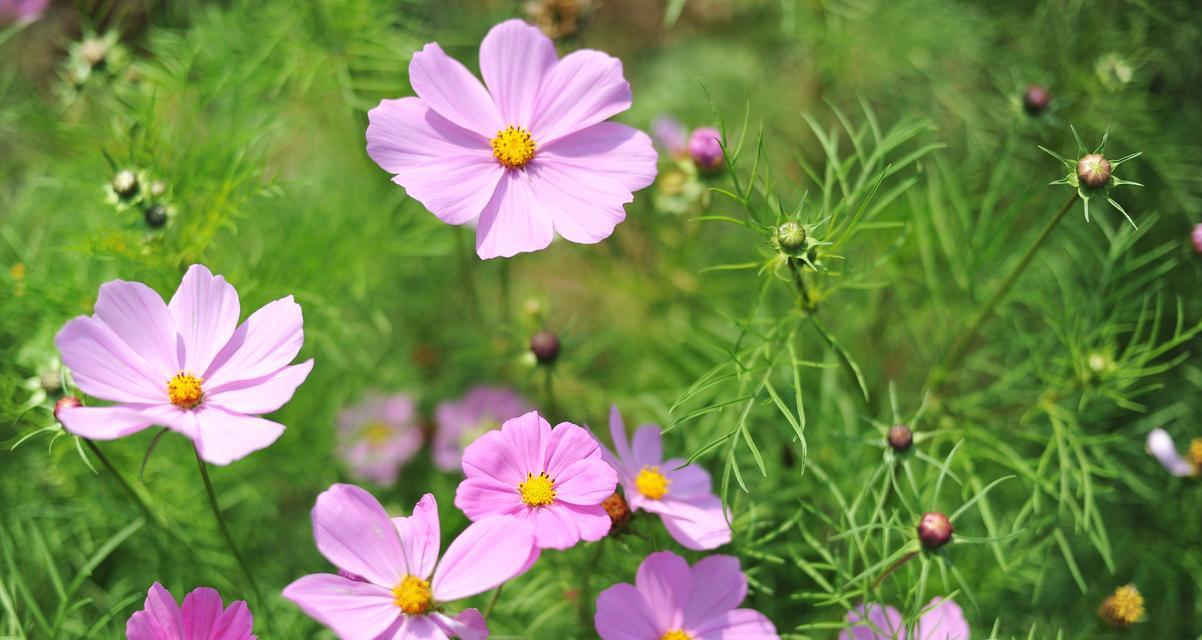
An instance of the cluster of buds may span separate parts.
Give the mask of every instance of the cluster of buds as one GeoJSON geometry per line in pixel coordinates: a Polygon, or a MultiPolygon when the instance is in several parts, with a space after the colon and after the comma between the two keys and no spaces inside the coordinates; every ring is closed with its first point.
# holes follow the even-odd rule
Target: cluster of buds
{"type": "Polygon", "coordinates": [[[1066,158],[1044,147],[1039,148],[1056,158],[1068,169],[1068,174],[1063,178],[1051,182],[1050,184],[1063,184],[1073,187],[1084,204],[1086,222],[1090,220],[1090,203],[1093,198],[1101,198],[1123,215],[1132,226],[1136,227],[1135,223],[1123,208],[1111,195],[1111,190],[1121,185],[1144,186],[1139,183],[1120,179],[1114,172],[1120,165],[1141,155],[1141,151],[1113,160],[1107,158],[1104,154],[1109,132],[1107,131],[1098,147],[1092,152],[1087,151],[1075,129],[1070,126],[1078,147],[1077,159],[1066,158]]]}
{"type": "Polygon", "coordinates": [[[119,169],[105,185],[106,200],[120,211],[137,208],[142,214],[145,224],[152,229],[162,228],[174,216],[174,209],[166,204],[167,186],[164,182],[151,179],[145,170],[119,169]]]}

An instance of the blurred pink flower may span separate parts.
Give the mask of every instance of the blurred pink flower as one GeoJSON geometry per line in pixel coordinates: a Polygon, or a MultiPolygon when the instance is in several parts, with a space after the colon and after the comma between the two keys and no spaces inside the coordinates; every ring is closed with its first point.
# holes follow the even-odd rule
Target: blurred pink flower
{"type": "Polygon", "coordinates": [[[485,432],[496,429],[506,420],[529,412],[532,408],[521,396],[511,389],[501,387],[477,386],[471,389],[459,400],[440,403],[436,410],[437,429],[434,436],[433,449],[434,462],[439,469],[449,472],[460,469],[462,452],[467,445],[485,432]]]}
{"type": "Polygon", "coordinates": [[[740,569],[739,560],[733,556],[717,555],[706,557],[690,567],[684,559],[670,551],[648,554],[638,569],[635,584],[621,583],[613,585],[600,594],[596,602],[595,628],[602,640],[686,640],[710,638],[726,638],[744,640],[766,640],[779,638],[773,623],[755,609],[737,608],[747,594],[747,579],[740,569]]]}
{"type": "Polygon", "coordinates": [[[396,480],[402,467],[421,449],[424,435],[417,421],[415,404],[412,398],[405,394],[384,395],[372,394],[356,405],[343,410],[338,416],[338,452],[354,477],[384,485],[390,485],[396,480]]]}
{"type": "Polygon", "coordinates": [[[157,293],[142,283],[117,280],[101,285],[93,316],[78,316],[67,323],[54,340],[78,387],[90,396],[117,403],[113,406],[64,408],[57,416],[70,433],[100,440],[120,438],[154,425],[163,425],[192,439],[202,459],[215,464],[226,464],[272,444],[284,431],[285,426],[255,416],[275,411],[287,402],[312,369],[313,360],[289,367],[304,342],[302,311],[290,295],[261,307],[238,326],[240,305],[236,289],[202,265],[190,266],[169,305],[157,293]]]}
{"type": "Polygon", "coordinates": [[[907,636],[901,614],[894,607],[876,604],[860,605],[847,613],[846,620],[850,627],[840,632],[838,640],[970,640],[970,629],[960,607],[953,601],[936,597],[927,604],[912,633],[907,636]]]}
{"type": "Polygon", "coordinates": [[[222,598],[215,589],[204,587],[195,589],[185,597],[181,608],[169,591],[156,582],[150,587],[143,609],[133,614],[126,623],[127,640],[255,640],[256,636],[252,634],[253,617],[244,601],[237,601],[224,608],[222,598]]]}
{"type": "Polygon", "coordinates": [[[1146,450],[1171,474],[1178,477],[1186,477],[1196,475],[1202,466],[1202,440],[1196,440],[1192,441],[1188,450],[1188,458],[1180,455],[1170,434],[1163,429],[1158,428],[1151,431],[1148,435],[1146,443],[1146,450]]]}
{"type": "Polygon", "coordinates": [[[443,605],[493,589],[529,568],[537,556],[529,523],[514,523],[495,518],[482,520],[469,526],[450,544],[440,559],[440,525],[435,499],[430,493],[423,496],[409,517],[390,518],[378,501],[369,493],[355,485],[335,484],[318,496],[312,515],[315,541],[320,552],[339,569],[339,574],[310,574],[286,586],[282,595],[296,603],[305,613],[332,629],[343,640],[407,639],[434,640],[451,636],[470,640],[487,638],[488,630],[483,616],[476,609],[468,609],[453,617],[443,612],[443,605]]]}
{"type": "Polygon", "coordinates": [[[1202,253],[1202,223],[1194,225],[1191,235],[1192,244],[1196,252],[1202,253]]]}
{"type": "Polygon", "coordinates": [[[458,486],[455,503],[472,521],[496,515],[517,522],[533,522],[537,547],[567,549],[581,540],[596,541],[607,535],[612,523],[601,502],[613,493],[617,482],[615,471],[602,459],[601,447],[589,432],[575,424],[561,423],[554,428],[535,411],[505,422],[500,430],[488,431],[465,449],[462,463],[466,478],[458,486]]]}
{"type": "Polygon", "coordinates": [[[617,471],[627,502],[632,510],[645,510],[659,515],[668,531],[677,542],[692,550],[712,549],[731,541],[731,532],[720,499],[712,493],[710,475],[696,464],[686,465],[682,458],[663,459],[661,432],[657,425],[643,425],[636,431],[632,443],[628,443],[623,422],[615,405],[610,414],[610,430],[616,453],[604,450],[604,458],[617,471]]]}
{"type": "Polygon", "coordinates": [[[724,163],[724,154],[721,144],[721,133],[716,129],[708,127],[703,127],[694,130],[689,138],[688,152],[701,172],[712,172],[721,168],[724,163]]]}
{"type": "Polygon", "coordinates": [[[615,226],[625,218],[624,205],[633,201],[632,193],[654,182],[657,156],[647,134],[607,119],[631,107],[631,92],[619,60],[596,50],[579,50],[559,59],[552,41],[534,27],[514,19],[494,26],[480,45],[480,65],[485,85],[433,42],[411,57],[408,79],[417,96],[383,101],[368,113],[367,152],[378,165],[395,176],[393,180],[441,220],[456,226],[476,221],[476,251],[483,259],[545,249],[556,233],[574,243],[596,243],[611,235],[615,226]]]}
{"type": "Polygon", "coordinates": [[[652,122],[651,129],[652,137],[657,146],[672,158],[688,156],[688,129],[680,122],[668,115],[661,115],[652,122]]]}
{"type": "Polygon", "coordinates": [[[0,25],[6,24],[31,22],[39,19],[49,4],[49,0],[0,0],[0,25]]]}

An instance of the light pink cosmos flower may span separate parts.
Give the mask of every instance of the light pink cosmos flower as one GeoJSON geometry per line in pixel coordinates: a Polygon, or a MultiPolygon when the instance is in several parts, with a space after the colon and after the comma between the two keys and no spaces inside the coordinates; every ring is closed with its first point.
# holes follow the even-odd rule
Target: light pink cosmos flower
{"type": "Polygon", "coordinates": [[[379,395],[373,393],[359,403],[340,412],[337,419],[338,431],[338,452],[354,477],[383,485],[390,485],[396,481],[401,469],[422,447],[423,433],[417,421],[417,413],[413,398],[406,394],[379,395]]]}
{"type": "Polygon", "coordinates": [[[1199,471],[1202,467],[1202,438],[1191,441],[1186,458],[1181,456],[1178,451],[1171,435],[1163,429],[1158,428],[1151,431],[1148,435],[1146,443],[1146,450],[1171,474],[1178,477],[1186,477],[1198,475],[1199,471]]]}
{"type": "Polygon", "coordinates": [[[54,340],[78,387],[90,396],[117,403],[113,406],[65,408],[57,416],[68,431],[83,437],[102,440],[124,437],[153,425],[162,425],[191,438],[204,461],[224,465],[272,444],[283,433],[285,426],[255,416],[275,411],[288,401],[313,368],[313,360],[289,367],[303,344],[303,321],[300,307],[289,296],[264,305],[238,326],[240,305],[236,289],[201,265],[191,265],[170,302],[165,304],[158,293],[141,283],[118,280],[101,285],[93,316],[78,316],[67,323],[54,340]]]}
{"type": "Polygon", "coordinates": [[[1191,238],[1193,246],[1196,252],[1202,254],[1202,222],[1194,226],[1191,233],[1191,238]]]}
{"type": "Polygon", "coordinates": [[[627,502],[632,510],[644,510],[659,515],[672,537],[684,547],[694,550],[712,549],[731,541],[731,531],[720,499],[712,493],[710,475],[696,464],[686,465],[682,458],[663,459],[661,431],[657,425],[642,425],[636,432],[632,442],[628,443],[623,422],[615,405],[610,414],[610,432],[617,454],[604,450],[605,459],[618,472],[627,502]]]}
{"type": "Polygon", "coordinates": [[[453,541],[439,560],[440,526],[435,498],[430,493],[423,496],[409,517],[390,518],[378,501],[369,493],[355,485],[335,484],[319,496],[312,513],[315,541],[320,552],[341,571],[337,574],[310,574],[285,587],[283,595],[344,640],[445,640],[451,636],[469,640],[486,638],[489,632],[481,613],[470,608],[453,617],[443,612],[442,605],[487,591],[515,577],[530,567],[537,556],[529,523],[517,525],[494,518],[473,523],[453,541]]]}
{"type": "Polygon", "coordinates": [[[492,27],[480,46],[483,85],[461,64],[448,56],[433,42],[412,56],[409,68],[410,83],[418,97],[385,100],[369,112],[367,152],[410,195],[446,223],[459,225],[476,222],[476,251],[482,259],[546,249],[556,233],[574,243],[596,243],[608,237],[625,217],[624,205],[633,201],[632,193],[653,183],[657,157],[647,134],[607,119],[631,107],[631,92],[619,60],[596,50],[580,50],[558,59],[553,42],[532,25],[514,19],[492,27]]]}
{"type": "Polygon", "coordinates": [[[460,400],[440,403],[436,410],[437,429],[434,436],[433,447],[434,462],[440,470],[449,472],[460,469],[462,452],[467,445],[485,432],[498,428],[506,420],[529,412],[532,407],[513,389],[480,385],[472,388],[460,400]]]}
{"type": "Polygon", "coordinates": [[[724,164],[724,153],[721,143],[721,133],[716,129],[709,127],[704,127],[693,130],[688,142],[688,151],[700,171],[707,173],[711,173],[721,168],[724,164]]]}
{"type": "Polygon", "coordinates": [[[195,589],[185,597],[181,606],[177,605],[173,595],[156,581],[150,588],[143,609],[133,614],[126,623],[127,640],[256,640],[253,630],[253,618],[245,601],[237,601],[224,608],[222,598],[216,590],[204,587],[195,589]]]}
{"type": "Polygon", "coordinates": [[[49,0],[0,0],[0,25],[15,23],[27,23],[39,19],[49,4],[49,0]]]}
{"type": "Polygon", "coordinates": [[[773,623],[755,609],[737,608],[747,594],[747,580],[736,557],[723,555],[708,556],[690,567],[684,559],[667,551],[648,554],[638,569],[635,584],[621,583],[611,586],[598,596],[594,621],[596,630],[602,640],[767,640],[779,638],[773,623]]]}
{"type": "Polygon", "coordinates": [[[462,465],[466,477],[457,488],[455,503],[472,521],[499,515],[515,522],[532,522],[537,546],[541,548],[567,549],[581,540],[596,541],[608,534],[612,521],[600,503],[613,493],[617,483],[616,473],[602,458],[601,447],[588,431],[571,423],[560,423],[554,429],[535,411],[505,422],[500,430],[489,431],[465,448],[462,465]]]}
{"type": "Polygon", "coordinates": [[[676,158],[688,156],[688,130],[682,123],[668,115],[661,115],[651,122],[651,131],[653,140],[658,147],[667,153],[670,158],[676,158]]]}
{"type": "Polygon", "coordinates": [[[850,627],[840,632],[838,640],[970,640],[970,629],[961,609],[954,601],[936,597],[927,604],[914,629],[907,634],[902,616],[894,607],[875,604],[859,605],[845,616],[850,627]]]}

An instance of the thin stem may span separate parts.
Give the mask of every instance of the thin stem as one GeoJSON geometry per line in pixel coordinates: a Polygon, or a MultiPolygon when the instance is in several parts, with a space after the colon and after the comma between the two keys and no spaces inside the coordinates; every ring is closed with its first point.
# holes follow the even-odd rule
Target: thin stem
{"type": "Polygon", "coordinates": [[[207,464],[201,457],[198,449],[194,447],[198,468],[205,487],[210,505],[218,524],[221,533],[228,547],[238,563],[256,597],[260,609],[266,616],[266,602],[253,574],[249,569],[244,558],[232,537],[220,510],[214,489],[207,470],[207,464]]]}
{"type": "Polygon", "coordinates": [[[546,400],[545,412],[550,419],[558,418],[558,409],[553,382],[553,367],[550,365],[543,365],[545,375],[544,382],[544,389],[546,400]]]}
{"type": "Polygon", "coordinates": [[[493,610],[502,592],[505,583],[501,583],[493,592],[483,612],[483,616],[486,620],[490,619],[493,610]]]}
{"type": "Polygon", "coordinates": [[[479,320],[481,319],[480,312],[481,308],[474,276],[473,263],[474,253],[466,240],[466,232],[463,227],[455,227],[453,231],[459,257],[463,284],[473,316],[479,320]]]}
{"type": "Polygon", "coordinates": [[[797,260],[793,258],[788,258],[788,265],[797,286],[801,307],[807,312],[812,313],[817,310],[811,299],[810,291],[797,260]]]}
{"type": "Polygon", "coordinates": [[[510,274],[510,260],[502,260],[500,266],[500,287],[501,309],[501,317],[502,321],[505,325],[509,325],[512,321],[511,281],[510,274]]]}
{"type": "Polygon", "coordinates": [[[169,536],[174,541],[189,549],[191,548],[190,543],[171,527],[164,517],[157,513],[151,506],[143,495],[136,490],[132,484],[119,472],[111,461],[92,440],[85,438],[80,438],[86,445],[92,453],[118,482],[129,497],[133,499],[148,520],[169,536]]]}
{"type": "MultiPolygon", "coordinates": [[[[974,316],[966,328],[957,338],[940,368],[944,375],[959,364],[984,325],[992,316],[997,306],[1013,286],[1032,261],[1034,257],[1054,229],[1066,215],[1076,201],[1078,195],[1074,193],[1045,225],[1034,242],[1007,275],[998,288],[974,316]]],[[[932,388],[936,393],[942,386],[943,381],[941,380],[932,388]]]]}
{"type": "Polygon", "coordinates": [[[892,565],[874,581],[872,588],[874,590],[880,586],[882,582],[898,569],[918,554],[918,551],[913,551],[905,555],[892,565]]]}

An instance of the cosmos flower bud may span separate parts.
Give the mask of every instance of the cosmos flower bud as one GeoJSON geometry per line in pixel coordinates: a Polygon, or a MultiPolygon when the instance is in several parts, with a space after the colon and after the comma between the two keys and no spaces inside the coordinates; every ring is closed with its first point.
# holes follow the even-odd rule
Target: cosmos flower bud
{"type": "Polygon", "coordinates": [[[1030,84],[1024,93],[1023,98],[1023,108],[1029,115],[1034,116],[1040,115],[1046,111],[1050,103],[1050,94],[1046,88],[1037,84],[1030,84]]]}
{"type": "Polygon", "coordinates": [[[146,208],[144,215],[145,223],[152,228],[161,228],[167,222],[168,216],[168,212],[165,206],[156,203],[146,208]]]}
{"type": "Polygon", "coordinates": [[[1191,235],[1192,244],[1197,253],[1202,254],[1202,223],[1194,225],[1191,235]]]}
{"type": "Polygon", "coordinates": [[[1098,611],[1099,617],[1108,624],[1117,628],[1124,628],[1143,619],[1145,613],[1143,597],[1133,584],[1128,584],[1117,588],[1113,594],[1104,600],[1098,611]]]}
{"type": "Polygon", "coordinates": [[[1078,161],[1076,168],[1077,176],[1081,183],[1091,188],[1099,188],[1104,186],[1110,181],[1112,169],[1111,163],[1099,153],[1092,153],[1084,156],[1078,161]]]}
{"type": "Polygon", "coordinates": [[[913,434],[910,428],[906,425],[902,424],[892,426],[888,433],[888,441],[891,448],[898,452],[903,452],[907,450],[911,447],[913,440],[913,434]]]}
{"type": "Polygon", "coordinates": [[[951,540],[953,533],[953,528],[952,524],[946,515],[940,512],[929,512],[924,514],[917,528],[919,538],[924,548],[932,550],[937,549],[945,545],[951,540]]]}
{"type": "Polygon", "coordinates": [[[104,67],[107,60],[108,50],[108,44],[103,38],[89,38],[80,44],[79,53],[87,64],[94,68],[100,68],[104,67]]]}
{"type": "Polygon", "coordinates": [[[139,190],[139,184],[137,175],[133,171],[127,170],[122,170],[115,174],[111,181],[111,186],[113,190],[120,198],[125,199],[131,198],[137,194],[139,190]]]}
{"type": "Polygon", "coordinates": [[[611,521],[611,532],[624,526],[628,523],[631,518],[631,512],[628,504],[620,493],[615,492],[601,503],[609,516],[611,521]]]}
{"type": "Polygon", "coordinates": [[[65,396],[56,402],[53,409],[53,414],[57,421],[61,410],[82,407],[83,405],[79,398],[72,396],[65,396]]]}
{"type": "Polygon", "coordinates": [[[807,237],[807,233],[803,225],[793,221],[788,221],[779,226],[776,233],[776,239],[778,244],[783,251],[787,253],[793,253],[802,249],[805,245],[807,237]]]}
{"type": "Polygon", "coordinates": [[[702,127],[693,131],[688,142],[688,150],[689,154],[700,171],[709,173],[719,170],[724,162],[724,153],[720,143],[721,133],[716,129],[708,127],[702,127]]]}
{"type": "Polygon", "coordinates": [[[548,365],[554,362],[558,357],[560,348],[559,340],[555,334],[549,331],[542,331],[532,336],[530,344],[530,349],[540,364],[548,365]]]}

